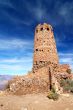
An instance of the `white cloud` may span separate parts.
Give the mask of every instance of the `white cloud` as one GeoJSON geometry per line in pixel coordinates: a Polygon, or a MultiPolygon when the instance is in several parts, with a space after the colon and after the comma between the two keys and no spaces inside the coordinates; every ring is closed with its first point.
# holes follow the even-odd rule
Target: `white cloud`
{"type": "MultiPolygon", "coordinates": [[[[32,16],[33,17],[28,20],[21,19],[18,17],[13,16],[12,14],[7,12],[7,11],[3,9],[3,10],[2,14],[3,12],[5,16],[9,18],[10,21],[11,19],[11,22],[17,25],[21,24],[25,25],[29,25],[28,26],[32,24],[34,22],[33,19],[34,17],[34,20],[40,21],[45,20],[43,21],[47,21],[55,25],[58,25],[63,23],[66,24],[73,24],[73,2],[67,2],[63,3],[60,1],[56,1],[54,4],[53,10],[55,11],[51,11],[47,10],[50,8],[45,4],[51,4],[51,0],[47,1],[49,0],[45,0],[45,2],[44,2],[41,0],[36,1],[35,5],[34,5],[30,2],[22,0],[22,9],[21,9],[22,11],[25,10],[26,7],[26,11],[30,14],[29,15],[31,14],[32,16]]],[[[4,5],[8,6],[12,8],[18,12],[20,13],[20,10],[14,6],[13,5],[10,0],[0,0],[0,5],[4,5]]],[[[23,16],[24,18],[24,15],[23,16]]]]}
{"type": "Polygon", "coordinates": [[[14,64],[19,63],[28,63],[32,62],[32,61],[31,57],[33,56],[24,56],[26,57],[21,58],[23,57],[19,58],[15,58],[7,59],[0,59],[0,64],[3,63],[1,64],[5,63],[9,63],[13,64],[16,63],[14,64]]]}
{"type": "MultiPolygon", "coordinates": [[[[11,8],[17,12],[18,15],[18,11],[20,14],[19,10],[20,11],[17,7],[14,6],[10,0],[0,0],[0,6],[2,7],[3,5],[3,8],[1,10],[2,13],[6,18],[7,19],[12,23],[13,23],[18,26],[16,27],[19,27],[19,25],[22,25],[20,24],[30,26],[32,24],[33,20],[29,19],[29,21],[27,20],[22,19],[13,15],[13,14],[8,12],[8,11],[4,9],[4,7],[8,7],[11,8]]],[[[23,5],[23,4],[22,3],[22,5],[23,5]]],[[[23,11],[23,8],[22,9],[23,11]]],[[[24,16],[24,15],[23,14],[23,16],[24,16]]]]}
{"type": "Polygon", "coordinates": [[[11,2],[9,1],[11,0],[0,0],[0,4],[1,6],[5,6],[15,9],[15,8],[11,2]]]}
{"type": "Polygon", "coordinates": [[[2,57],[1,55],[0,57],[0,74],[22,74],[27,73],[30,69],[31,71],[32,65],[32,55],[31,51],[33,43],[31,42],[33,41],[29,41],[18,39],[10,39],[12,40],[8,39],[4,40],[5,39],[0,39],[0,55],[1,53],[1,49],[3,52],[7,51],[8,53],[8,55],[7,55],[8,57],[4,56],[7,54],[5,52],[3,58],[2,57]],[[15,55],[16,51],[19,52],[17,55],[15,55]],[[14,53],[9,52],[12,51],[12,49],[14,53]],[[17,51],[18,50],[20,51],[17,51]]]}
{"type": "Polygon", "coordinates": [[[23,69],[25,73],[25,69],[27,71],[28,69],[29,71],[29,69],[28,65],[15,64],[14,65],[2,64],[0,65],[0,69],[4,69],[6,71],[12,71],[14,73],[17,71],[23,71],[23,69]]]}
{"type": "Polygon", "coordinates": [[[71,58],[60,58],[61,65],[62,64],[69,64],[71,69],[72,69],[73,72],[73,59],[71,58]]]}
{"type": "Polygon", "coordinates": [[[17,58],[16,59],[4,59],[3,60],[2,59],[0,60],[0,74],[2,74],[3,73],[3,74],[24,74],[27,73],[28,71],[32,69],[32,59],[31,56],[26,57],[18,59],[17,58]],[[2,73],[1,73],[2,72],[2,73]],[[3,72],[4,72],[4,73],[3,72]],[[9,73],[10,72],[10,73],[9,73]]]}
{"type": "Polygon", "coordinates": [[[42,8],[38,7],[36,9],[36,7],[32,10],[34,14],[34,15],[37,20],[42,20],[46,15],[46,10],[42,8]]]}
{"type": "MultiPolygon", "coordinates": [[[[17,17],[12,15],[5,10],[2,10],[2,12],[4,15],[5,16],[13,23],[17,25],[17,27],[20,23],[21,24],[29,26],[31,25],[33,21],[31,20],[28,21],[24,20],[21,19],[17,17]]],[[[15,10],[16,10],[16,9],[15,8],[15,10]]]]}
{"type": "Polygon", "coordinates": [[[63,4],[61,4],[58,10],[58,14],[63,18],[65,24],[72,24],[73,22],[73,2],[66,2],[63,4]]]}
{"type": "Polygon", "coordinates": [[[66,57],[70,56],[68,57],[73,57],[73,53],[61,53],[60,51],[59,55],[62,56],[66,56],[64,57],[68,56],[66,57]]]}
{"type": "Polygon", "coordinates": [[[47,12],[46,8],[41,7],[43,6],[42,1],[37,1],[36,5],[31,6],[33,5],[32,4],[28,2],[26,2],[26,7],[28,12],[31,13],[32,17],[36,20],[39,21],[46,18],[47,12]]]}
{"type": "Polygon", "coordinates": [[[25,40],[17,39],[0,39],[0,50],[7,49],[5,50],[10,49],[21,49],[21,48],[25,49],[32,48],[33,43],[34,42],[25,40]]]}
{"type": "Polygon", "coordinates": [[[61,64],[69,64],[72,70],[73,70],[73,53],[68,53],[70,52],[66,53],[59,53],[60,61],[61,64]]]}
{"type": "Polygon", "coordinates": [[[72,58],[60,58],[60,62],[65,63],[72,63],[72,58]]]}

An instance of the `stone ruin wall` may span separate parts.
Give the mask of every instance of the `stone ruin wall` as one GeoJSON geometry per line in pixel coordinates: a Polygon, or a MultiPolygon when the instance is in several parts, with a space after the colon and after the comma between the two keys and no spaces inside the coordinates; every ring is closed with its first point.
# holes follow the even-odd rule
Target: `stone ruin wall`
{"type": "MultiPolygon", "coordinates": [[[[62,72],[54,72],[52,67],[54,67],[54,65],[52,64],[50,64],[44,67],[39,68],[35,73],[31,72],[28,74],[24,76],[19,77],[21,76],[15,78],[9,82],[10,88],[9,90],[11,94],[12,93],[17,95],[21,95],[35,93],[42,93],[49,92],[50,90],[50,77],[52,82],[52,86],[54,85],[57,92],[61,91],[60,85],[58,80],[60,80],[61,76],[60,78],[61,73],[63,75],[62,73],[67,76],[69,74],[65,71],[67,70],[69,66],[68,65],[63,65],[63,67],[62,66],[61,64],[61,68],[63,69],[59,70],[62,72]],[[52,68],[51,73],[51,75],[52,77],[49,76],[49,67],[50,67],[52,68]],[[64,68],[63,68],[64,66],[66,67],[64,68]]],[[[57,68],[59,68],[58,65],[57,68]]]]}
{"type": "Polygon", "coordinates": [[[44,68],[40,68],[37,72],[34,73],[36,74],[32,73],[32,72],[24,76],[21,76],[20,78],[20,76],[13,79],[14,80],[9,81],[9,83],[10,87],[8,91],[10,91],[8,92],[13,94],[20,95],[26,94],[37,93],[44,93],[49,91],[49,85],[50,87],[49,82],[49,78],[48,69],[46,67],[42,67],[44,68]]]}

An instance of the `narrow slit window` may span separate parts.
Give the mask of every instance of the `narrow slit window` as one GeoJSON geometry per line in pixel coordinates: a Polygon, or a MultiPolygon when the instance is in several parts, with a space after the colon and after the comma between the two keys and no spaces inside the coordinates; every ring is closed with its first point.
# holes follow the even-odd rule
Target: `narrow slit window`
{"type": "Polygon", "coordinates": [[[36,33],[38,33],[38,29],[36,29],[36,33]]]}
{"type": "Polygon", "coordinates": [[[36,60],[36,65],[38,65],[38,62],[36,60]]]}
{"type": "Polygon", "coordinates": [[[43,61],[40,61],[41,64],[43,61]]]}

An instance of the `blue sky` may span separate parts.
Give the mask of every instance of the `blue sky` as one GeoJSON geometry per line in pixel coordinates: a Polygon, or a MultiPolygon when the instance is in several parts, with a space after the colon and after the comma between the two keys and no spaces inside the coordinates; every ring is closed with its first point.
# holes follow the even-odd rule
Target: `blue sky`
{"type": "Polygon", "coordinates": [[[71,0],[0,0],[0,74],[4,74],[15,75],[19,74],[20,75],[24,74],[31,70],[32,66],[33,59],[33,48],[34,32],[35,26],[40,23],[44,23],[44,22],[48,23],[52,25],[54,29],[54,33],[57,45],[58,52],[60,60],[60,63],[63,64],[67,63],[70,64],[70,65],[73,70],[73,1],[71,0]]]}

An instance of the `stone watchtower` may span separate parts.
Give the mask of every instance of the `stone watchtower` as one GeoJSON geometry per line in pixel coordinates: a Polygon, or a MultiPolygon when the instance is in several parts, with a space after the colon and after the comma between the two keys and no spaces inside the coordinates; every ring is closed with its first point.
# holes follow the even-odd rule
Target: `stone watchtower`
{"type": "Polygon", "coordinates": [[[56,45],[53,32],[52,26],[48,24],[44,23],[44,24],[41,25],[41,24],[38,25],[35,30],[34,46],[34,52],[33,65],[33,69],[34,71],[38,69],[39,67],[44,65],[48,63],[49,62],[53,63],[58,64],[59,61],[57,52],[56,45]]]}
{"type": "Polygon", "coordinates": [[[56,45],[53,32],[52,26],[45,23],[41,25],[41,24],[38,25],[35,30],[34,46],[34,50],[33,65],[33,70],[26,75],[21,77],[17,77],[13,79],[9,82],[9,91],[12,91],[9,93],[13,93],[12,92],[17,95],[29,94],[34,93],[42,93],[49,92],[53,87],[57,93],[63,93],[63,89],[60,84],[61,79],[72,79],[72,74],[70,74],[69,69],[70,71],[69,65],[65,64],[60,65],[59,62],[56,46],[56,45]],[[29,84],[28,82],[29,80],[29,84]]]}

